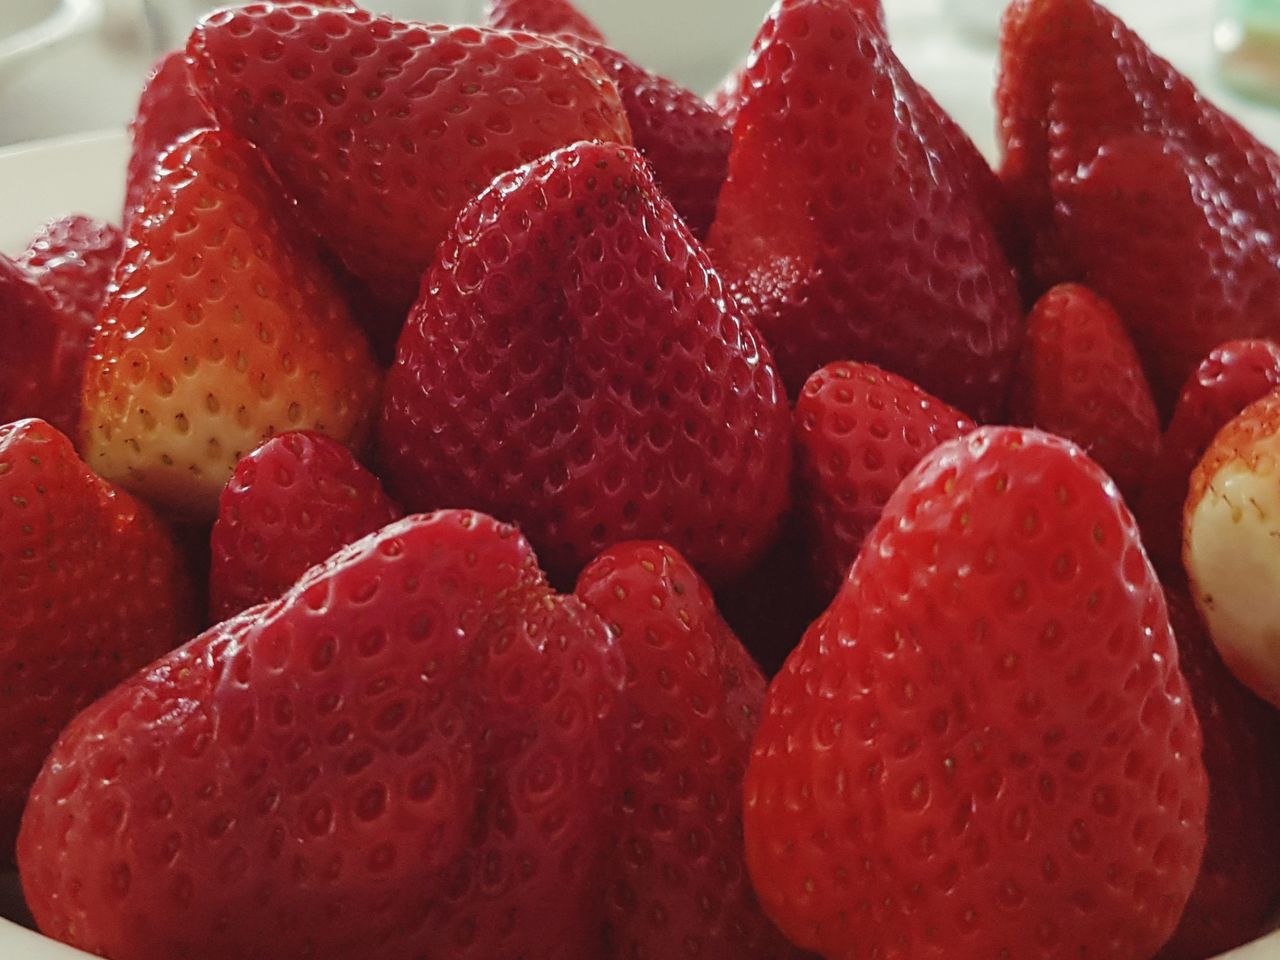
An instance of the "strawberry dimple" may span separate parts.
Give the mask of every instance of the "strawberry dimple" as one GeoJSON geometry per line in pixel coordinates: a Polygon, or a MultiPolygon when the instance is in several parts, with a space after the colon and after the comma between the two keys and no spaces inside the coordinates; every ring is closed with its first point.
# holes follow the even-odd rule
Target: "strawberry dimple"
{"type": "Polygon", "coordinates": [[[790,466],[786,403],[769,355],[727,298],[710,261],[660,195],[634,149],[582,143],[500,178],[464,211],[425,282],[388,377],[379,442],[388,485],[410,509],[469,503],[521,524],[554,575],[568,579],[605,546],[628,539],[661,537],[679,548],[712,581],[741,572],[765,548],[785,504],[790,466]]]}
{"type": "Polygon", "coordinates": [[[73,215],[48,222],[30,242],[18,260],[43,288],[53,293],[55,301],[65,310],[73,312],[84,335],[85,348],[107,293],[107,288],[123,250],[123,236],[117,227],[87,216],[73,215]]]}
{"type": "Polygon", "coordinates": [[[795,941],[835,959],[889,952],[954,958],[1105,953],[1112,957],[1149,958],[1172,932],[1195,880],[1204,843],[1206,790],[1199,731],[1177,660],[1162,593],[1113,484],[1074,445],[1037,431],[986,427],[932,451],[895,492],[832,607],[816,622],[771,688],[746,781],[746,842],[753,879],[769,913],[795,941]]]}
{"type": "Polygon", "coordinates": [[[254,4],[210,15],[193,33],[187,51],[197,64],[194,82],[223,125],[259,145],[305,219],[354,273],[374,286],[382,300],[409,302],[434,251],[465,202],[483,190],[494,177],[577,139],[630,142],[630,134],[616,90],[596,63],[555,42],[525,34],[401,22],[363,12],[254,4]]]}

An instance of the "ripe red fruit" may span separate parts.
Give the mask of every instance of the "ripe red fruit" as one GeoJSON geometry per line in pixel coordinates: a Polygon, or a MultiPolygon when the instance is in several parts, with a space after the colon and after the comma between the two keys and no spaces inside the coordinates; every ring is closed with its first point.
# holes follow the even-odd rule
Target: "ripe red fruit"
{"type": "Polygon", "coordinates": [[[1260,935],[1280,900],[1280,876],[1274,868],[1280,857],[1280,835],[1274,828],[1274,812],[1280,804],[1280,713],[1253,695],[1231,674],[1216,651],[1184,587],[1166,590],[1171,623],[1177,639],[1180,668],[1185,676],[1202,730],[1204,760],[1210,788],[1205,855],[1199,876],[1175,934],[1159,953],[1160,960],[1198,960],[1219,955],[1260,935]]]}
{"type": "Polygon", "coordinates": [[[469,504],[519,524],[555,577],[570,579],[599,551],[619,541],[657,537],[673,543],[711,582],[726,580],[748,568],[769,544],[786,503],[790,471],[789,411],[769,354],[726,296],[709,259],[658,192],[636,150],[607,144],[578,144],[500,178],[464,211],[425,281],[387,380],[380,443],[383,479],[409,509],[469,504]]]}
{"type": "Polygon", "coordinates": [[[615,839],[610,851],[612,874],[605,901],[611,957],[699,957],[708,960],[770,960],[800,956],[762,914],[743,861],[741,784],[766,687],[759,669],[718,614],[708,587],[678,553],[664,544],[640,542],[613,547],[587,566],[578,583],[575,594],[607,621],[627,665],[625,724],[621,751],[622,780],[615,839]]]}
{"type": "Polygon", "coordinates": [[[1227,342],[1211,351],[1185,384],[1161,444],[1161,453],[1138,504],[1137,514],[1142,527],[1144,544],[1156,565],[1181,577],[1182,513],[1192,472],[1218,431],[1248,406],[1280,386],[1280,345],[1262,339],[1227,342]]]}
{"type": "Polygon", "coordinates": [[[487,0],[485,7],[485,22],[497,29],[525,31],[547,35],[567,34],[595,43],[602,43],[605,38],[596,25],[576,8],[569,0],[487,0]]]}
{"type": "Polygon", "coordinates": [[[1120,318],[1107,302],[1080,285],[1064,284],[1051,289],[1036,304],[1028,319],[1014,403],[1016,420],[1057,434],[1077,443],[1114,478],[1127,500],[1132,503],[1151,475],[1160,451],[1160,421],[1139,357],[1120,318]]]}
{"type": "Polygon", "coordinates": [[[1002,413],[1017,348],[1022,316],[1015,276],[1001,249],[987,206],[988,193],[973,186],[981,162],[973,146],[899,63],[876,21],[844,0],[802,0],[777,6],[758,37],[746,73],[747,85],[735,128],[729,173],[708,243],[713,256],[748,317],[768,340],[790,390],[798,393],[808,375],[826,363],[850,358],[870,362],[906,377],[981,420],[1002,413]]]}
{"type": "Polygon", "coordinates": [[[87,710],[65,732],[33,791],[18,846],[26,898],[42,932],[115,960],[244,956],[304,957],[319,951],[351,959],[407,960],[441,948],[454,958],[573,958],[591,956],[599,935],[600,858],[616,783],[622,666],[603,621],[574,598],[556,596],[542,578],[530,548],[514,531],[480,515],[445,513],[406,519],[358,542],[300,580],[281,600],[224,623],[144,671],[87,710]]]}
{"type": "Polygon", "coordinates": [[[291,215],[262,168],[257,151],[223,131],[202,131],[164,157],[156,183],[129,230],[130,244],[118,270],[85,373],[82,441],[86,459],[98,473],[184,517],[209,520],[217,510],[217,498],[239,460],[275,433],[310,428],[356,446],[367,436],[378,387],[378,371],[342,297],[310,245],[292,231],[291,215]]]}
{"type": "Polygon", "coordinates": [[[1092,0],[1016,0],[1005,19],[999,102],[1005,161],[1001,173],[1023,218],[1041,283],[1077,279],[1109,301],[1123,319],[1142,357],[1159,406],[1168,413],[1188,375],[1211,349],[1229,339],[1280,335],[1280,158],[1199,94],[1192,83],[1153,53],[1122,22],[1092,0]]]}
{"type": "Polygon", "coordinates": [[[28,790],[59,732],[80,710],[136,670],[188,638],[195,628],[191,585],[170,534],[144,505],[92,474],[76,455],[68,439],[43,421],[28,419],[0,426],[0,862],[8,860],[28,790]]]}
{"type": "Polygon", "coordinates": [[[164,54],[153,65],[143,86],[135,114],[129,125],[131,148],[126,175],[126,191],[123,220],[127,226],[150,190],[157,175],[159,159],[183,138],[199,130],[214,128],[217,122],[208,108],[199,100],[193,85],[191,70],[183,48],[164,54]]]}
{"type": "Polygon", "coordinates": [[[377,478],[358,463],[346,446],[320,434],[294,431],[274,437],[240,461],[221,497],[211,537],[210,608],[214,620],[227,619],[240,611],[283,594],[309,567],[321,563],[342,547],[400,518],[400,508],[386,496],[377,478]]]}
{"type": "Polygon", "coordinates": [[[834,604],[815,624],[771,687],[745,782],[746,850],[752,878],[766,910],[795,942],[832,958],[898,955],[954,958],[1096,956],[1133,960],[1151,957],[1172,932],[1194,884],[1205,842],[1206,785],[1199,729],[1182,675],[1160,585],[1143,553],[1134,524],[1105,474],[1071,443],[1030,429],[981,428],[928,454],[892,496],[834,604]]]}
{"type": "Polygon", "coordinates": [[[811,549],[811,566],[826,601],[836,594],[863,543],[897,486],[927,452],[940,444],[971,431],[976,426],[967,416],[932,396],[909,381],[868,364],[841,362],[826,366],[809,377],[795,407],[794,418],[799,492],[798,499],[811,549]]]}
{"type": "Polygon", "coordinates": [[[53,292],[41,286],[27,269],[0,253],[0,334],[6,347],[0,354],[0,423],[34,417],[44,419],[61,431],[74,437],[79,423],[81,406],[79,388],[92,332],[73,311],[65,309],[55,299],[53,292]]]}
{"type": "Polygon", "coordinates": [[[117,226],[83,215],[70,215],[47,223],[31,241],[18,259],[37,283],[50,293],[60,309],[73,314],[79,327],[85,332],[84,346],[87,351],[89,336],[107,295],[107,288],[123,250],[123,236],[117,226]]]}
{"type": "Polygon", "coordinates": [[[319,10],[260,3],[211,14],[193,32],[187,50],[196,63],[195,83],[223,126],[257,143],[309,225],[357,276],[370,283],[383,301],[411,301],[422,274],[462,207],[497,176],[578,139],[630,142],[630,135],[616,89],[596,63],[550,40],[471,27],[451,27],[404,23],[361,11],[319,10]]]}

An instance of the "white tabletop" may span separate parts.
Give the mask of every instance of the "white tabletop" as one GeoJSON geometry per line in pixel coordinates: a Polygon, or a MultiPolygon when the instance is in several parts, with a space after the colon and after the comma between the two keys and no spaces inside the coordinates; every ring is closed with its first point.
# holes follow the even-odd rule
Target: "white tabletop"
{"type": "MultiPolygon", "coordinates": [[[[106,24],[0,74],[0,144],[122,126],[130,117],[145,70],[153,55],[133,19],[146,0],[92,0],[107,5],[106,24]]],[[[746,50],[771,0],[647,0],[578,0],[617,45],[645,63],[700,90],[709,89],[746,50]]],[[[942,12],[943,0],[886,0],[892,36],[902,59],[989,152],[993,150],[992,105],[994,46],[966,38],[942,12]]],[[[1256,127],[1280,132],[1280,111],[1249,104],[1230,95],[1215,79],[1210,41],[1214,0],[1112,0],[1111,6],[1154,46],[1205,88],[1209,95],[1256,127]]],[[[368,0],[365,6],[401,16],[448,20],[475,15],[480,0],[368,0]]],[[[172,21],[190,21],[202,5],[198,0],[151,0],[172,21]]],[[[20,0],[25,4],[56,4],[57,0],[20,0]]],[[[1,0],[1,8],[19,0],[1,0]]]]}

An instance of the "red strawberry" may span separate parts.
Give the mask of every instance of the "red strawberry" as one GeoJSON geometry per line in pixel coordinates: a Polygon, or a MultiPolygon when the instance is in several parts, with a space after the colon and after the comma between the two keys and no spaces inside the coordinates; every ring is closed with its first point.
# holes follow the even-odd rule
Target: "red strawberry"
{"type": "Polygon", "coordinates": [[[1277,644],[1276,624],[1280,622],[1280,515],[1280,389],[1255,402],[1219,431],[1192,475],[1183,515],[1183,560],[1196,603],[1225,662],[1245,684],[1271,703],[1280,706],[1280,648],[1277,644]]]}
{"type": "Polygon", "coordinates": [[[83,440],[86,459],[97,472],[179,513],[201,519],[214,515],[219,494],[240,458],[276,432],[312,428],[347,443],[358,443],[365,434],[377,390],[377,370],[342,298],[309,246],[293,235],[288,212],[267,179],[254,150],[221,131],[203,131],[186,140],[162,161],[156,185],[129,228],[130,244],[119,267],[85,375],[83,440]]]}
{"type": "Polygon", "coordinates": [[[707,586],[676,551],[659,543],[631,543],[611,548],[583,571],[575,593],[608,622],[627,665],[625,730],[622,743],[623,782],[605,915],[610,925],[610,957],[623,958],[699,957],[708,960],[762,960],[799,956],[760,911],[743,861],[741,783],[766,686],[760,671],[720,617],[707,586]]]}
{"type": "Polygon", "coordinates": [[[1137,513],[1142,525],[1144,542],[1154,561],[1173,571],[1181,571],[1182,513],[1191,474],[1218,431],[1250,404],[1280,386],[1280,346],[1264,339],[1228,342],[1212,350],[1186,382],[1161,445],[1161,455],[1139,501],[1137,513]]]}
{"type": "Polygon", "coordinates": [[[87,351],[88,334],[96,323],[113,273],[123,251],[123,237],[118,227],[83,215],[71,215],[46,224],[17,259],[65,311],[70,311],[86,334],[85,347],[87,351]]]}
{"type": "Polygon", "coordinates": [[[1180,588],[1167,591],[1170,619],[1178,641],[1179,659],[1202,730],[1204,760],[1210,787],[1205,854],[1199,877],[1175,934],[1160,952],[1160,960],[1196,960],[1216,956],[1260,935],[1280,899],[1280,876],[1274,868],[1280,857],[1280,836],[1274,828],[1274,812],[1280,804],[1280,713],[1248,692],[1223,664],[1187,594],[1180,588]]]}
{"type": "Polygon", "coordinates": [[[56,301],[52,291],[44,289],[24,267],[0,253],[0,338],[6,346],[0,353],[0,423],[31,417],[43,418],[62,432],[75,435],[82,405],[77,391],[83,375],[85,356],[92,332],[84,326],[82,319],[56,301]]]}
{"type": "Polygon", "coordinates": [[[59,732],[81,709],[136,670],[188,638],[195,628],[191,586],[169,533],[145,506],[92,474],[77,457],[69,440],[42,420],[23,420],[0,427],[0,862],[8,860],[28,789],[59,732]]]}
{"type": "Polygon", "coordinates": [[[714,217],[716,201],[726,175],[731,138],[728,126],[715,110],[699,95],[641,67],[625,55],[606,45],[598,31],[569,3],[559,0],[498,0],[488,6],[489,24],[495,27],[547,33],[586,54],[602,66],[618,88],[635,144],[653,168],[654,178],[695,235],[703,239],[714,217]]]}
{"type": "Polygon", "coordinates": [[[569,0],[485,0],[485,21],[496,29],[526,31],[548,35],[567,34],[594,43],[602,43],[605,38],[596,25],[576,8],[569,0]]]}
{"type": "MultiPolygon", "coordinates": [[[[746,72],[747,66],[744,62],[728,74],[719,87],[708,96],[709,103],[724,117],[731,127],[735,123],[744,93],[750,84],[746,72]]],[[[870,18],[882,34],[887,35],[883,5],[881,0],[847,0],[851,9],[862,11],[870,18]]],[[[778,8],[794,5],[797,0],[779,0],[778,8]]],[[[766,21],[767,28],[770,21],[766,21]]]]}
{"type": "Polygon", "coordinates": [[[787,405],[769,354],[726,297],[710,261],[656,189],[636,150],[607,144],[578,144],[500,178],[464,211],[426,278],[387,380],[379,446],[389,488],[411,509],[468,504],[519,523],[555,576],[570,578],[603,548],[628,539],[661,538],[673,543],[713,582],[747,570],[768,545],[786,503],[790,464],[787,405]]]}
{"type": "Polygon", "coordinates": [[[216,127],[216,121],[209,110],[197,97],[185,51],[180,49],[165,54],[153,66],[144,84],[135,115],[130,123],[129,132],[132,146],[126,176],[126,193],[123,219],[127,226],[149,191],[155,179],[160,158],[183,138],[199,130],[216,127]]]}
{"type": "Polygon", "coordinates": [[[529,546],[510,529],[482,516],[453,512],[406,519],[358,542],[307,574],[278,602],[245,612],[163,659],[91,707],[66,730],[34,788],[18,845],[25,895],[43,932],[115,960],[339,956],[349,960],[398,960],[446,954],[451,958],[578,958],[598,955],[602,857],[616,784],[622,668],[603,621],[575,598],[557,596],[543,580],[529,546]]]}
{"type": "Polygon", "coordinates": [[[1141,548],[1132,520],[1104,472],[1067,441],[1031,430],[985,427],[930,452],[892,496],[834,604],[812,628],[771,687],[746,778],[745,837],[751,876],[767,910],[793,940],[830,958],[899,956],[952,958],[1106,956],[1117,960],[1149,958],[1172,933],[1194,883],[1205,842],[1206,785],[1198,726],[1180,670],[1161,588],[1141,548]]]}
{"type": "Polygon", "coordinates": [[[1020,421],[1063,436],[1082,446],[1115,480],[1130,503],[1151,475],[1160,450],[1160,424],[1154,401],[1138,355],[1120,319],[1108,303],[1084,287],[1066,283],[1052,289],[1038,301],[1029,316],[1015,395],[1015,416],[1020,421]]]}
{"type": "Polygon", "coordinates": [[[293,431],[275,437],[241,460],[221,497],[211,539],[210,605],[213,618],[219,621],[283,593],[310,567],[319,563],[344,546],[398,519],[402,512],[385,494],[378,480],[356,461],[348,449],[325,435],[293,431]]]}
{"type": "Polygon", "coordinates": [[[878,23],[843,0],[799,0],[776,8],[757,39],[746,74],[747,88],[737,121],[729,171],[708,245],[747,315],[769,341],[789,388],[796,393],[813,370],[838,359],[863,359],[900,374],[983,420],[1001,413],[1016,352],[1021,313],[1015,276],[1000,248],[982,193],[972,188],[975,148],[915,83],[892,53],[878,23]]]}
{"type": "Polygon", "coordinates": [[[1280,158],[1200,95],[1189,81],[1147,48],[1121,21],[1091,0],[1017,0],[1006,18],[999,99],[1005,160],[1002,173],[1022,212],[1041,281],[1079,280],[1108,300],[1123,318],[1145,362],[1158,403],[1167,413],[1188,375],[1212,347],[1233,338],[1280,335],[1280,158]]]}
{"type": "Polygon", "coordinates": [[[550,40],[471,27],[449,27],[404,23],[358,11],[319,11],[261,3],[211,14],[193,32],[187,51],[197,63],[196,84],[222,124],[258,144],[310,225],[356,275],[369,282],[383,300],[410,302],[423,272],[463,205],[498,175],[577,139],[629,142],[630,136],[616,90],[596,63],[550,40]]]}
{"type": "Polygon", "coordinates": [[[800,492],[799,499],[811,548],[811,568],[818,579],[824,600],[834,597],[889,497],[920,459],[936,446],[971,431],[976,426],[968,417],[904,379],[867,364],[846,362],[830,364],[810,376],[795,406],[794,423],[800,492]]]}

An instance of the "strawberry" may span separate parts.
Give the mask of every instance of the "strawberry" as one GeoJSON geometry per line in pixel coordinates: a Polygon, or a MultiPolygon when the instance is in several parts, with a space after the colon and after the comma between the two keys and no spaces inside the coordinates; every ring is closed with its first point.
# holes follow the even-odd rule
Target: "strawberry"
{"type": "Polygon", "coordinates": [[[1016,0],[1006,17],[999,93],[1000,125],[1005,154],[1002,175],[1022,214],[1040,281],[1078,280],[1110,302],[1123,319],[1144,360],[1158,404],[1168,414],[1187,376],[1213,347],[1232,338],[1280,336],[1280,158],[1200,95],[1191,82],[1154,54],[1120,20],[1091,0],[1016,0]]]}
{"type": "Polygon", "coordinates": [[[123,237],[118,227],[83,215],[70,215],[46,224],[18,258],[18,262],[49,292],[62,311],[73,313],[80,328],[85,331],[85,348],[106,296],[109,282],[123,251],[123,237]]]}
{"type": "Polygon", "coordinates": [[[1199,730],[1178,661],[1161,587],[1143,552],[1132,520],[1104,472],[1070,442],[1032,430],[984,427],[928,453],[890,499],[832,606],[813,626],[770,689],[745,781],[745,840],[751,875],[765,908],[794,941],[831,959],[889,955],[955,958],[1101,956],[1133,960],[1150,957],[1172,932],[1194,883],[1205,842],[1206,785],[1199,730]]]}
{"type": "Polygon", "coordinates": [[[596,63],[550,40],[483,29],[404,23],[360,11],[324,10],[259,3],[211,14],[194,30],[188,45],[198,88],[222,125],[257,143],[309,224],[355,274],[370,283],[384,301],[411,302],[423,272],[464,204],[484,189],[495,176],[580,139],[630,142],[630,134],[616,90],[596,63]]]}
{"type": "Polygon", "coordinates": [[[717,198],[726,175],[731,136],[728,125],[702,97],[661,76],[648,71],[623,54],[605,44],[597,29],[564,0],[499,0],[488,7],[489,22],[493,27],[548,33],[590,57],[601,66],[617,86],[635,144],[652,167],[655,180],[697,237],[704,239],[714,216],[717,198]]]}
{"type": "Polygon", "coordinates": [[[798,393],[808,375],[826,363],[848,358],[871,362],[918,382],[921,387],[983,420],[1001,413],[1018,344],[1021,311],[1016,279],[998,241],[983,192],[972,188],[976,149],[912,79],[891,51],[878,22],[844,0],[800,0],[776,6],[758,37],[745,76],[744,95],[736,123],[729,172],[708,243],[713,256],[748,317],[768,340],[790,390],[798,393]]]}
{"type": "Polygon", "coordinates": [[[1021,422],[1052,432],[1076,442],[1115,479],[1123,494],[1132,502],[1152,472],[1160,450],[1160,421],[1141,362],[1120,318],[1107,302],[1080,285],[1064,284],[1053,288],[1036,303],[1029,317],[1015,392],[1015,417],[1021,422]]]}
{"type": "Polygon", "coordinates": [[[216,511],[217,497],[240,458],[276,432],[313,428],[348,444],[361,441],[377,392],[377,372],[366,344],[335,287],[308,246],[291,232],[288,214],[265,175],[255,151],[222,131],[205,131],[185,140],[162,160],[155,186],[129,227],[129,245],[117,273],[85,373],[83,436],[85,458],[97,472],[185,517],[208,518],[216,511]]]}
{"type": "Polygon", "coordinates": [[[1210,787],[1205,855],[1199,876],[1174,936],[1159,953],[1160,960],[1196,960],[1216,956],[1260,935],[1280,899],[1280,877],[1274,867],[1280,856],[1280,835],[1275,831],[1272,818],[1280,802],[1280,714],[1246,690],[1223,664],[1184,588],[1166,590],[1170,619],[1177,638],[1179,658],[1202,729],[1204,761],[1210,787]]]}
{"type": "Polygon", "coordinates": [[[602,548],[628,539],[661,538],[676,546],[710,581],[724,581],[749,568],[768,545],[787,500],[790,466],[788,409],[769,354],[726,296],[709,259],[660,195],[636,150],[609,144],[577,144],[500,178],[465,209],[425,279],[388,376],[379,442],[384,481],[410,510],[467,504],[520,524],[555,578],[568,581],[602,548]]]}
{"type": "MultiPolygon", "coordinates": [[[[725,118],[732,129],[744,95],[750,84],[746,71],[747,65],[743,63],[734,68],[707,98],[712,107],[725,118]]],[[[851,9],[858,10],[866,14],[881,33],[887,36],[882,0],[847,0],[851,9]]],[[[794,5],[798,0],[778,0],[778,8],[794,5]]],[[[766,30],[768,26],[771,21],[766,21],[766,30]]]]}
{"type": "Polygon", "coordinates": [[[904,379],[865,363],[832,363],[810,376],[795,406],[794,427],[801,503],[812,552],[811,565],[826,601],[835,596],[862,544],[896,487],[928,451],[974,429],[975,425],[968,417],[904,379]]]}
{"type": "Polygon", "coordinates": [[[75,434],[81,408],[78,386],[82,378],[88,343],[92,338],[81,317],[66,308],[22,265],[0,254],[0,336],[6,347],[0,354],[0,423],[31,417],[42,418],[64,433],[75,434]]]}
{"type": "Polygon", "coordinates": [[[614,874],[605,901],[611,956],[621,958],[699,957],[708,960],[762,960],[799,956],[760,911],[743,861],[741,783],[766,688],[761,672],[720,617],[707,585],[677,552],[661,543],[630,543],[611,548],[584,569],[575,594],[605,619],[626,661],[626,709],[622,751],[623,775],[615,843],[610,856],[614,874]]]}
{"type": "Polygon", "coordinates": [[[552,35],[563,34],[580,38],[593,43],[603,43],[605,38],[597,26],[568,0],[485,0],[485,22],[497,29],[523,31],[552,35]]]}
{"type": "Polygon", "coordinates": [[[27,792],[59,732],[80,710],[125,677],[189,637],[194,630],[191,586],[170,535],[148,508],[90,472],[64,436],[44,421],[28,419],[0,426],[0,862],[8,860],[27,792]]]}
{"type": "Polygon", "coordinates": [[[192,76],[185,50],[179,49],[165,54],[153,65],[143,86],[136,112],[129,125],[131,149],[126,176],[126,193],[123,219],[127,225],[149,192],[155,179],[160,158],[182,139],[199,130],[216,127],[216,121],[210,111],[198,98],[192,83],[192,76]]]}
{"type": "Polygon", "coordinates": [[[1142,526],[1144,543],[1156,564],[1176,572],[1181,570],[1182,514],[1191,474],[1219,430],[1250,404],[1280,386],[1280,346],[1264,339],[1226,342],[1209,353],[1185,384],[1161,444],[1161,454],[1137,504],[1137,514],[1142,526]]]}
{"type": "Polygon", "coordinates": [[[480,515],[449,512],[403,520],[357,542],[304,576],[282,599],[223,623],[140,673],[87,710],[64,733],[32,792],[17,850],[26,898],[42,931],[67,943],[120,960],[339,956],[351,960],[406,960],[445,951],[450,958],[578,958],[598,955],[601,856],[610,821],[600,815],[616,792],[622,666],[603,621],[575,598],[558,596],[544,583],[530,548],[514,531],[480,515]]]}
{"type": "Polygon", "coordinates": [[[1278,585],[1277,551],[1280,547],[1280,485],[1276,485],[1280,461],[1280,391],[1274,391],[1249,406],[1218,433],[1191,476],[1183,517],[1183,561],[1195,601],[1225,662],[1242,682],[1271,703],[1280,706],[1280,656],[1276,637],[1278,585]]]}
{"type": "Polygon", "coordinates": [[[274,437],[240,461],[220,498],[218,514],[211,536],[210,606],[214,619],[225,620],[244,609],[281,595],[310,567],[321,562],[342,547],[400,518],[401,510],[386,495],[376,477],[358,463],[347,448],[327,437],[309,432],[291,432],[274,437]]]}

